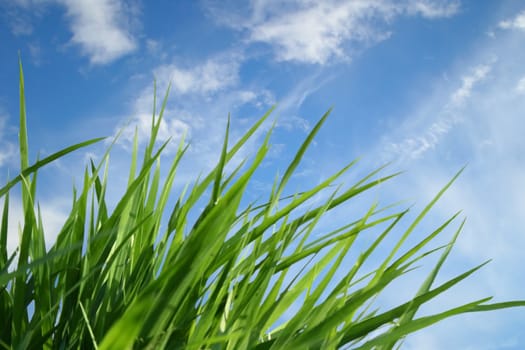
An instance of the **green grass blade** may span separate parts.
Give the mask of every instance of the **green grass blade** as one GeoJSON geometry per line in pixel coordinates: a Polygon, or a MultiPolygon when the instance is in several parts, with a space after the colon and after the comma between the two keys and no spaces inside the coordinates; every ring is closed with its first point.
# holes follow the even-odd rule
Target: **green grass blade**
{"type": "MultiPolygon", "coordinates": [[[[457,230],[452,239],[446,247],[436,264],[426,279],[421,286],[416,295],[416,297],[423,294],[427,293],[430,289],[438,273],[451,251],[453,246],[455,243],[459,234],[464,226],[465,220],[463,221],[457,230]]],[[[417,307],[411,307],[409,311],[402,316],[399,320],[396,327],[392,328],[394,329],[407,323],[411,322],[419,308],[417,307]]],[[[386,349],[390,349],[394,347],[395,343],[391,343],[383,347],[386,349]]]]}
{"type": "Polygon", "coordinates": [[[325,121],[330,114],[332,110],[331,107],[322,117],[316,124],[304,141],[296,154],[286,170],[277,188],[273,202],[269,209],[271,211],[272,208],[276,201],[281,195],[284,187],[287,183],[295,170],[299,164],[304,154],[325,121]]]}
{"type": "Polygon", "coordinates": [[[221,186],[221,180],[223,173],[226,160],[227,152],[227,148],[229,135],[230,121],[230,115],[228,115],[228,118],[223,145],[218,165],[216,172],[212,195],[210,204],[213,205],[216,203],[219,198],[221,186]]]}
{"type": "Polygon", "coordinates": [[[28,147],[27,128],[26,121],[27,119],[26,114],[25,93],[24,78],[21,58],[19,57],[19,84],[20,106],[20,115],[19,140],[20,162],[21,167],[21,171],[23,171],[27,168],[29,164],[28,155],[28,147]]]}
{"type": "Polygon", "coordinates": [[[23,177],[27,177],[28,175],[32,174],[44,166],[64,156],[77,150],[88,146],[106,139],[103,137],[82,142],[65,148],[39,161],[28,167],[17,176],[13,179],[8,182],[4,187],[0,188],[0,197],[5,195],[11,188],[21,181],[23,177]]]}
{"type": "Polygon", "coordinates": [[[9,193],[7,193],[4,199],[4,203],[2,213],[2,217],[0,227],[0,271],[2,271],[8,267],[7,263],[8,259],[7,241],[8,231],[9,207],[9,193]]]}

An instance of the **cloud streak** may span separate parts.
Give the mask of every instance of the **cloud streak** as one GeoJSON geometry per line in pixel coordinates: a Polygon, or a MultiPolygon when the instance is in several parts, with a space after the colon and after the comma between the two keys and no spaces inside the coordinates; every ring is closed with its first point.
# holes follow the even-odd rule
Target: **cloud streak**
{"type": "Polygon", "coordinates": [[[469,73],[461,78],[462,85],[453,92],[447,102],[444,103],[444,107],[438,113],[439,117],[424,129],[410,131],[415,135],[406,136],[400,141],[389,142],[384,146],[383,155],[383,159],[397,158],[401,161],[419,158],[428,151],[435,148],[451,130],[453,128],[464,121],[461,109],[468,101],[471,96],[473,89],[485,79],[490,72],[493,63],[474,66],[469,73]]]}

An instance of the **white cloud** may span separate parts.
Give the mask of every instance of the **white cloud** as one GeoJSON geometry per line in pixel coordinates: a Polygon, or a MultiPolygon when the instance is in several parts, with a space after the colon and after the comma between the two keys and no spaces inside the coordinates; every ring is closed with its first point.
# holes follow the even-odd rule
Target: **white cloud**
{"type": "Polygon", "coordinates": [[[516,29],[525,30],[525,11],[521,11],[517,16],[512,19],[507,19],[509,20],[502,21],[499,23],[499,27],[503,29],[516,29]]]}
{"type": "Polygon", "coordinates": [[[366,30],[354,30],[356,19],[352,18],[352,12],[363,12],[373,10],[364,8],[356,11],[350,3],[343,5],[336,5],[323,2],[319,2],[313,6],[254,25],[250,34],[251,41],[268,43],[276,47],[277,59],[283,61],[293,61],[324,64],[330,57],[343,57],[342,42],[353,36],[357,38],[370,35],[366,30]]]}
{"type": "Polygon", "coordinates": [[[406,10],[408,14],[420,15],[426,18],[435,18],[450,17],[458,13],[460,9],[460,1],[443,1],[421,0],[416,0],[414,1],[408,1],[406,5],[406,10]]]}
{"type": "MultiPolygon", "coordinates": [[[[169,103],[164,113],[158,136],[159,141],[164,141],[170,138],[174,141],[168,149],[175,150],[181,138],[185,135],[190,138],[195,131],[209,126],[200,115],[204,111],[196,106],[207,104],[216,94],[224,94],[227,90],[235,87],[239,81],[239,71],[241,56],[233,54],[225,54],[210,58],[202,62],[186,67],[176,63],[162,65],[153,70],[157,81],[157,98],[160,103],[170,82],[172,95],[168,100],[169,103]],[[184,97],[178,102],[177,97],[184,97]]],[[[129,121],[122,134],[121,139],[124,145],[130,146],[136,129],[138,134],[139,143],[145,140],[150,136],[152,103],[153,97],[153,89],[151,84],[137,93],[137,97],[132,104],[133,118],[129,121]]],[[[243,103],[258,101],[258,95],[253,91],[239,91],[230,92],[230,102],[243,103]]]]}
{"type": "Polygon", "coordinates": [[[66,6],[67,16],[69,18],[73,35],[71,39],[72,43],[80,46],[85,55],[89,55],[91,64],[105,64],[115,60],[135,50],[137,45],[129,30],[126,16],[124,3],[119,0],[55,0],[66,6]]]}
{"type": "Polygon", "coordinates": [[[306,1],[256,0],[251,2],[249,14],[231,14],[236,10],[217,7],[212,10],[218,22],[247,32],[249,42],[261,42],[273,46],[277,61],[290,61],[314,64],[324,64],[334,58],[349,58],[346,51],[347,45],[358,43],[363,44],[379,42],[389,36],[389,32],[378,28],[378,23],[383,24],[400,15],[419,15],[427,18],[448,17],[454,15],[459,9],[458,1],[409,0],[405,1],[377,0],[343,1],[338,0],[318,1],[306,1]]]}
{"type": "MultiPolygon", "coordinates": [[[[226,52],[198,62],[194,60],[190,66],[176,60],[172,63],[160,66],[153,70],[157,83],[157,113],[170,80],[172,87],[159,132],[158,141],[162,142],[172,138],[163,155],[172,155],[176,150],[184,133],[189,146],[186,159],[191,160],[191,164],[182,165],[178,172],[180,184],[193,179],[200,173],[208,171],[216,164],[222,145],[227,116],[231,111],[232,121],[230,133],[231,143],[239,137],[255,119],[261,116],[275,101],[274,95],[269,91],[258,86],[241,86],[239,71],[243,56],[234,52],[226,52]],[[256,115],[240,115],[238,111],[248,106],[250,111],[257,110],[256,115]]],[[[150,81],[145,87],[140,88],[130,106],[132,118],[128,120],[119,142],[128,151],[131,147],[136,128],[139,144],[143,145],[150,135],[153,94],[153,85],[150,81]]],[[[241,154],[248,155],[251,144],[241,154]]]]}
{"type": "Polygon", "coordinates": [[[72,34],[70,44],[79,46],[83,54],[89,57],[91,64],[107,64],[134,51],[137,47],[136,41],[131,32],[131,27],[136,15],[133,5],[120,0],[18,0],[6,7],[7,15],[13,35],[31,35],[34,30],[34,21],[41,18],[47,5],[57,4],[65,7],[66,14],[72,34]]]}
{"type": "Polygon", "coordinates": [[[239,71],[241,56],[234,55],[229,55],[219,56],[208,59],[202,63],[196,65],[193,63],[187,67],[182,67],[178,64],[174,63],[158,67],[155,71],[155,76],[167,85],[166,82],[171,81],[172,87],[176,93],[183,94],[195,93],[202,94],[214,93],[236,85],[239,80],[239,71]]]}
{"type": "Polygon", "coordinates": [[[518,81],[518,82],[515,89],[516,89],[517,92],[521,94],[525,94],[525,76],[518,81]]]}

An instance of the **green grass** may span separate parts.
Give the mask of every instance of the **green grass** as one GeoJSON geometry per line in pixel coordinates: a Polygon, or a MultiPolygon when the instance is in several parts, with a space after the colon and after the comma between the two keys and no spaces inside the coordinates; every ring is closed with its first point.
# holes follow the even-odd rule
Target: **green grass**
{"type": "Polygon", "coordinates": [[[26,126],[23,74],[20,64],[20,173],[0,189],[4,204],[0,228],[0,349],[334,349],[338,348],[389,349],[399,345],[406,335],[458,314],[525,306],[525,300],[490,304],[486,298],[432,315],[418,316],[419,308],[464,280],[484,265],[477,266],[439,285],[433,283],[464,223],[458,223],[449,244],[436,248],[429,244],[457,220],[457,214],[430,233],[419,232],[409,240],[423,218],[456,178],[459,172],[412,221],[405,225],[407,209],[396,212],[372,205],[363,216],[351,219],[339,229],[314,237],[319,221],[329,212],[397,175],[379,176],[379,168],[352,185],[334,190],[332,185],[356,163],[351,163],[318,185],[291,196],[283,197],[284,189],[329,113],[323,116],[305,140],[282,177],[277,180],[264,202],[245,205],[243,199],[253,175],[268,153],[270,131],[251,160],[229,173],[225,172],[232,159],[268,118],[270,111],[254,124],[237,143],[230,144],[227,128],[221,155],[213,170],[180,193],[173,190],[178,165],[188,147],[182,142],[165,175],[161,176],[160,157],[167,143],[159,147],[156,139],[168,93],[159,112],[153,111],[150,139],[140,162],[138,142],[135,138],[127,187],[111,211],[106,201],[110,147],[98,163],[91,162],[84,172],[82,186],[73,193],[72,208],[54,244],[46,247],[40,209],[35,198],[38,172],[44,166],[70,153],[102,140],[95,139],[74,145],[30,165],[26,126]],[[387,310],[373,309],[375,297],[430,255],[437,255],[437,262],[419,286],[413,286],[413,299],[387,310]],[[7,236],[18,234],[8,231],[9,195],[12,188],[20,188],[24,214],[17,251],[11,255],[7,250],[7,236]],[[399,238],[382,260],[369,258],[385,245],[384,238],[393,236],[399,238]],[[306,210],[304,205],[315,196],[328,191],[325,202],[306,210]],[[353,244],[363,235],[375,237],[368,246],[353,244]],[[349,252],[360,249],[355,260],[348,266],[349,252]],[[194,222],[188,217],[196,211],[198,217],[194,222]],[[414,246],[407,244],[422,236],[414,246]]]}

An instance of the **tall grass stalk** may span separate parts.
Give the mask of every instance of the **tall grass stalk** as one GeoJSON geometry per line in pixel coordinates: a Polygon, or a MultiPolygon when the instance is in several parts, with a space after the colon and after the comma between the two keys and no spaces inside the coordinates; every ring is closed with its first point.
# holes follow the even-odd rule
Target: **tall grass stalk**
{"type": "Polygon", "coordinates": [[[421,238],[414,246],[407,243],[423,218],[459,175],[455,176],[404,230],[399,227],[408,210],[386,211],[373,204],[362,217],[355,217],[340,228],[316,237],[311,236],[321,219],[330,211],[345,204],[396,175],[379,177],[379,169],[369,174],[355,184],[331,193],[323,203],[306,210],[304,204],[320,193],[332,190],[332,185],[356,163],[351,163],[319,184],[290,197],[283,197],[284,191],[308,147],[327,118],[329,111],[315,125],[281,178],[277,181],[263,204],[247,204],[243,199],[254,173],[268,154],[270,131],[248,164],[227,174],[232,159],[268,118],[270,110],[234,144],[229,141],[229,122],[218,164],[210,173],[177,195],[173,189],[178,165],[188,146],[182,143],[163,177],[160,172],[160,158],[167,144],[157,145],[157,137],[166,103],[167,93],[159,113],[153,112],[150,137],[140,163],[137,136],[134,144],[127,187],[111,211],[106,200],[110,146],[99,163],[91,162],[84,172],[82,186],[74,191],[72,208],[53,245],[46,246],[41,214],[35,197],[38,171],[46,165],[72,152],[100,141],[95,139],[77,144],[30,164],[27,136],[23,73],[20,63],[20,173],[0,189],[3,205],[0,229],[0,349],[292,349],[391,349],[400,343],[406,335],[458,314],[525,306],[525,301],[491,303],[485,298],[431,315],[418,316],[419,308],[464,280],[482,267],[484,263],[436,286],[435,279],[448,256],[464,222],[460,222],[448,245],[435,248],[429,244],[457,220],[457,214],[431,232],[416,235],[421,238]],[[391,309],[369,309],[375,298],[430,254],[441,254],[421,286],[414,286],[413,298],[391,309]],[[8,227],[10,192],[16,184],[20,188],[24,214],[18,247],[14,253],[7,250],[8,227]],[[394,231],[400,238],[381,262],[370,258],[394,231]],[[378,233],[367,247],[353,245],[357,237],[378,233]],[[362,249],[350,266],[347,259],[355,249],[362,249]],[[188,216],[196,210],[199,217],[193,222],[188,216]],[[207,204],[199,211],[203,199],[207,204]]]}

